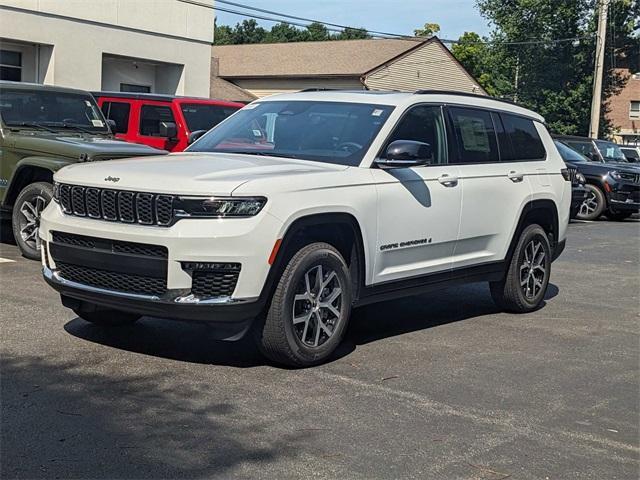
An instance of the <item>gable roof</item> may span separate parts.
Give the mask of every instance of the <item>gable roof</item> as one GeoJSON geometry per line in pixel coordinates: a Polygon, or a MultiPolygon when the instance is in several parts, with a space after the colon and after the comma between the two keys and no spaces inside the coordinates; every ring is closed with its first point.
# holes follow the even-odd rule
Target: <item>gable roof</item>
{"type": "Polygon", "coordinates": [[[423,41],[392,39],[376,39],[258,44],[212,46],[212,56],[219,59],[219,76],[225,78],[291,77],[318,76],[360,76],[391,60],[433,40],[433,38],[423,41]]]}

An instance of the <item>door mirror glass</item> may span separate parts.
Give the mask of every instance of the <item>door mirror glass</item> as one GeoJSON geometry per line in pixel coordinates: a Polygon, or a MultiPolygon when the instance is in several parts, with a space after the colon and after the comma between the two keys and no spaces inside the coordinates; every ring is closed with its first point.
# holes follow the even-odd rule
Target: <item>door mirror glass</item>
{"type": "Polygon", "coordinates": [[[169,139],[174,139],[177,135],[177,130],[175,122],[166,122],[162,121],[159,125],[159,136],[168,138],[169,139]]]}
{"type": "Polygon", "coordinates": [[[432,148],[430,144],[422,142],[410,140],[396,140],[388,145],[385,153],[385,157],[376,160],[376,164],[382,168],[403,168],[426,165],[430,163],[433,156],[432,148]]]}
{"type": "Polygon", "coordinates": [[[190,145],[200,138],[202,136],[208,131],[206,130],[197,130],[190,133],[188,139],[188,144],[190,145]]]}

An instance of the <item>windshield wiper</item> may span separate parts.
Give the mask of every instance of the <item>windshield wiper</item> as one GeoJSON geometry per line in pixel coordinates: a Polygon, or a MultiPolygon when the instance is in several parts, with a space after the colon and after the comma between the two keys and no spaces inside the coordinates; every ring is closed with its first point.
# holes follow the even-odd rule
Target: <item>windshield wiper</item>
{"type": "Polygon", "coordinates": [[[61,125],[64,128],[70,129],[74,129],[79,131],[93,135],[97,133],[105,133],[103,132],[97,132],[86,129],[76,124],[71,124],[62,122],[61,125]]]}
{"type": "Polygon", "coordinates": [[[11,127],[13,126],[24,127],[34,127],[54,133],[56,133],[55,130],[37,122],[28,122],[22,121],[24,122],[12,122],[7,125],[11,127]]]}
{"type": "Polygon", "coordinates": [[[213,153],[222,153],[239,154],[248,155],[265,156],[269,156],[287,158],[299,158],[292,154],[276,153],[270,151],[252,150],[245,151],[223,150],[217,150],[213,153]]]}

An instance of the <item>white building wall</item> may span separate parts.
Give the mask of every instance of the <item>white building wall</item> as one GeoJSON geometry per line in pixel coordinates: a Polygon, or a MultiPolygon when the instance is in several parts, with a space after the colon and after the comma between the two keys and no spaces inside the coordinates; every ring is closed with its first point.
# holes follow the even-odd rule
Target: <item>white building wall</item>
{"type": "MultiPolygon", "coordinates": [[[[176,86],[175,94],[201,96],[209,96],[210,58],[214,16],[213,9],[178,0],[0,0],[0,43],[9,45],[11,41],[18,41],[28,45],[45,45],[47,69],[35,81],[90,90],[101,90],[103,83],[102,72],[103,56],[118,56],[144,61],[184,66],[177,82],[157,82],[176,86]]],[[[199,0],[212,6],[213,0],[199,0]]],[[[174,69],[170,73],[174,78],[178,70],[174,69]]]]}

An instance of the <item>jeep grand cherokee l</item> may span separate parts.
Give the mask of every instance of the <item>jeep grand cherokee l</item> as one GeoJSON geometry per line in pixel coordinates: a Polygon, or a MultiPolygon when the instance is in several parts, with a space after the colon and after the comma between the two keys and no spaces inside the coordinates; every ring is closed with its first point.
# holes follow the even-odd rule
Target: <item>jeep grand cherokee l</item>
{"type": "Polygon", "coordinates": [[[480,96],[434,92],[332,92],[282,94],[256,101],[215,127],[180,155],[65,167],[56,174],[55,199],[42,216],[44,278],[61,294],[63,304],[88,321],[102,325],[130,323],[144,315],[209,323],[222,339],[237,339],[250,330],[262,351],[275,362],[305,367],[325,361],[342,341],[352,308],[373,302],[411,295],[455,283],[488,281],[495,302],[507,311],[529,312],[541,306],[549,280],[551,262],[564,248],[571,198],[571,182],[541,116],[521,107],[480,96]]]}

